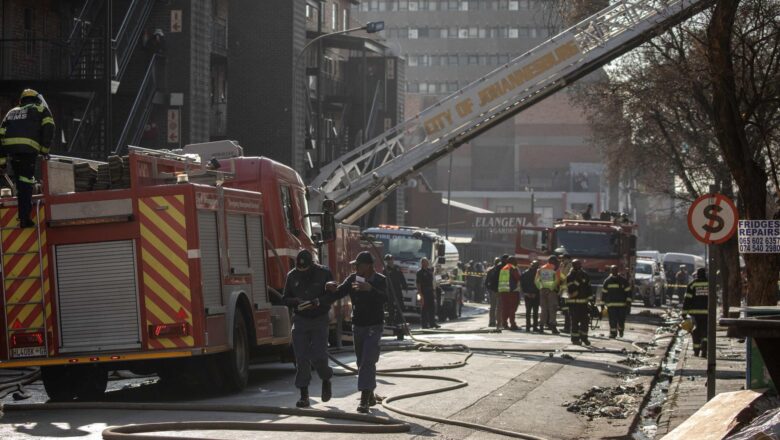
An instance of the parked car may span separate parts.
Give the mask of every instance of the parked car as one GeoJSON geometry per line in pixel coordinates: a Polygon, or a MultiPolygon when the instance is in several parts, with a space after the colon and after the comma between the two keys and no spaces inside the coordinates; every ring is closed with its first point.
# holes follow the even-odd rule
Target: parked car
{"type": "Polygon", "coordinates": [[[663,283],[665,283],[662,275],[657,269],[655,262],[649,259],[638,259],[636,263],[634,274],[634,297],[642,300],[645,306],[655,306],[660,305],[663,291],[663,283]]]}

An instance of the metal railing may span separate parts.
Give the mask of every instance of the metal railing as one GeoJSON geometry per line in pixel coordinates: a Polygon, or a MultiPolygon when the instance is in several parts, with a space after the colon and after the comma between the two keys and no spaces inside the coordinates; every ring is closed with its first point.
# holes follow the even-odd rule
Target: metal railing
{"type": "Polygon", "coordinates": [[[128,8],[122,23],[117,33],[113,43],[115,56],[116,71],[112,73],[113,80],[120,81],[130,61],[134,50],[137,45],[155,2],[154,0],[133,0],[128,8]]]}
{"type": "Polygon", "coordinates": [[[151,111],[153,98],[157,90],[157,69],[158,61],[164,58],[160,55],[154,54],[150,61],[143,79],[138,89],[138,92],[133,103],[124,126],[117,141],[113,154],[122,154],[125,150],[128,144],[137,144],[143,134],[143,130],[151,111]]]}

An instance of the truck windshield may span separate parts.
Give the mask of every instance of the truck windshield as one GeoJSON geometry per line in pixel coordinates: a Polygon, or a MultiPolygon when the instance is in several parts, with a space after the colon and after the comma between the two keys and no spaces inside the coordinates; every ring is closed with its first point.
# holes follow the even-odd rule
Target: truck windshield
{"type": "Polygon", "coordinates": [[[307,200],[303,191],[298,191],[298,198],[300,205],[300,211],[303,218],[302,224],[305,232],[306,236],[311,237],[312,234],[311,219],[308,215],[309,213],[307,200]]]}
{"type": "Polygon", "coordinates": [[[555,232],[557,242],[554,248],[563,247],[567,253],[574,257],[584,256],[591,257],[616,257],[618,254],[618,238],[616,233],[612,232],[608,232],[581,230],[559,230],[555,232]]]}
{"type": "Polygon", "coordinates": [[[653,273],[653,267],[652,263],[637,263],[635,273],[638,274],[645,274],[652,275],[653,273]]]}
{"type": "Polygon", "coordinates": [[[385,252],[390,253],[397,261],[412,262],[418,262],[422,257],[431,259],[433,246],[431,240],[427,238],[418,239],[410,236],[401,236],[389,234],[374,234],[377,240],[381,241],[384,247],[385,252]]]}

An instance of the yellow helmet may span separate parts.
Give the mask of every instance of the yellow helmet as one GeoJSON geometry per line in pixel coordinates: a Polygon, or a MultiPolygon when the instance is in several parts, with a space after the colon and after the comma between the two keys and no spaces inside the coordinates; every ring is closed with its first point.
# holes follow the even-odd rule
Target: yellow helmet
{"type": "Polygon", "coordinates": [[[692,318],[688,317],[680,323],[679,327],[689,333],[691,333],[694,327],[694,323],[692,318]]]}
{"type": "Polygon", "coordinates": [[[38,98],[39,97],[39,93],[35,90],[31,89],[25,89],[22,93],[20,99],[28,98],[30,97],[34,98],[38,98]]]}

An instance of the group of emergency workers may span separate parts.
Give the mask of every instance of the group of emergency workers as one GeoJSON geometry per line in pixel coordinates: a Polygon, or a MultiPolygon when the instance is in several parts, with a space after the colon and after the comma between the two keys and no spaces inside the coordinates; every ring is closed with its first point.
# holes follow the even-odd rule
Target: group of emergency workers
{"type": "MultiPolygon", "coordinates": [[[[525,328],[527,332],[544,333],[545,327],[553,334],[560,334],[557,325],[557,314],[559,307],[564,317],[563,333],[569,333],[573,344],[590,345],[588,334],[591,310],[594,300],[590,277],[583,269],[581,261],[565,254],[560,257],[554,255],[549,257],[547,263],[542,266],[536,259],[522,274],[514,256],[506,255],[496,259],[494,266],[486,273],[485,286],[490,296],[489,326],[503,329],[519,330],[515,317],[522,293],[525,304],[525,328]]],[[[623,337],[626,318],[630,311],[632,290],[629,281],[619,274],[617,266],[612,266],[610,275],[604,283],[604,300],[608,310],[610,325],[610,338],[623,337]]]]}

